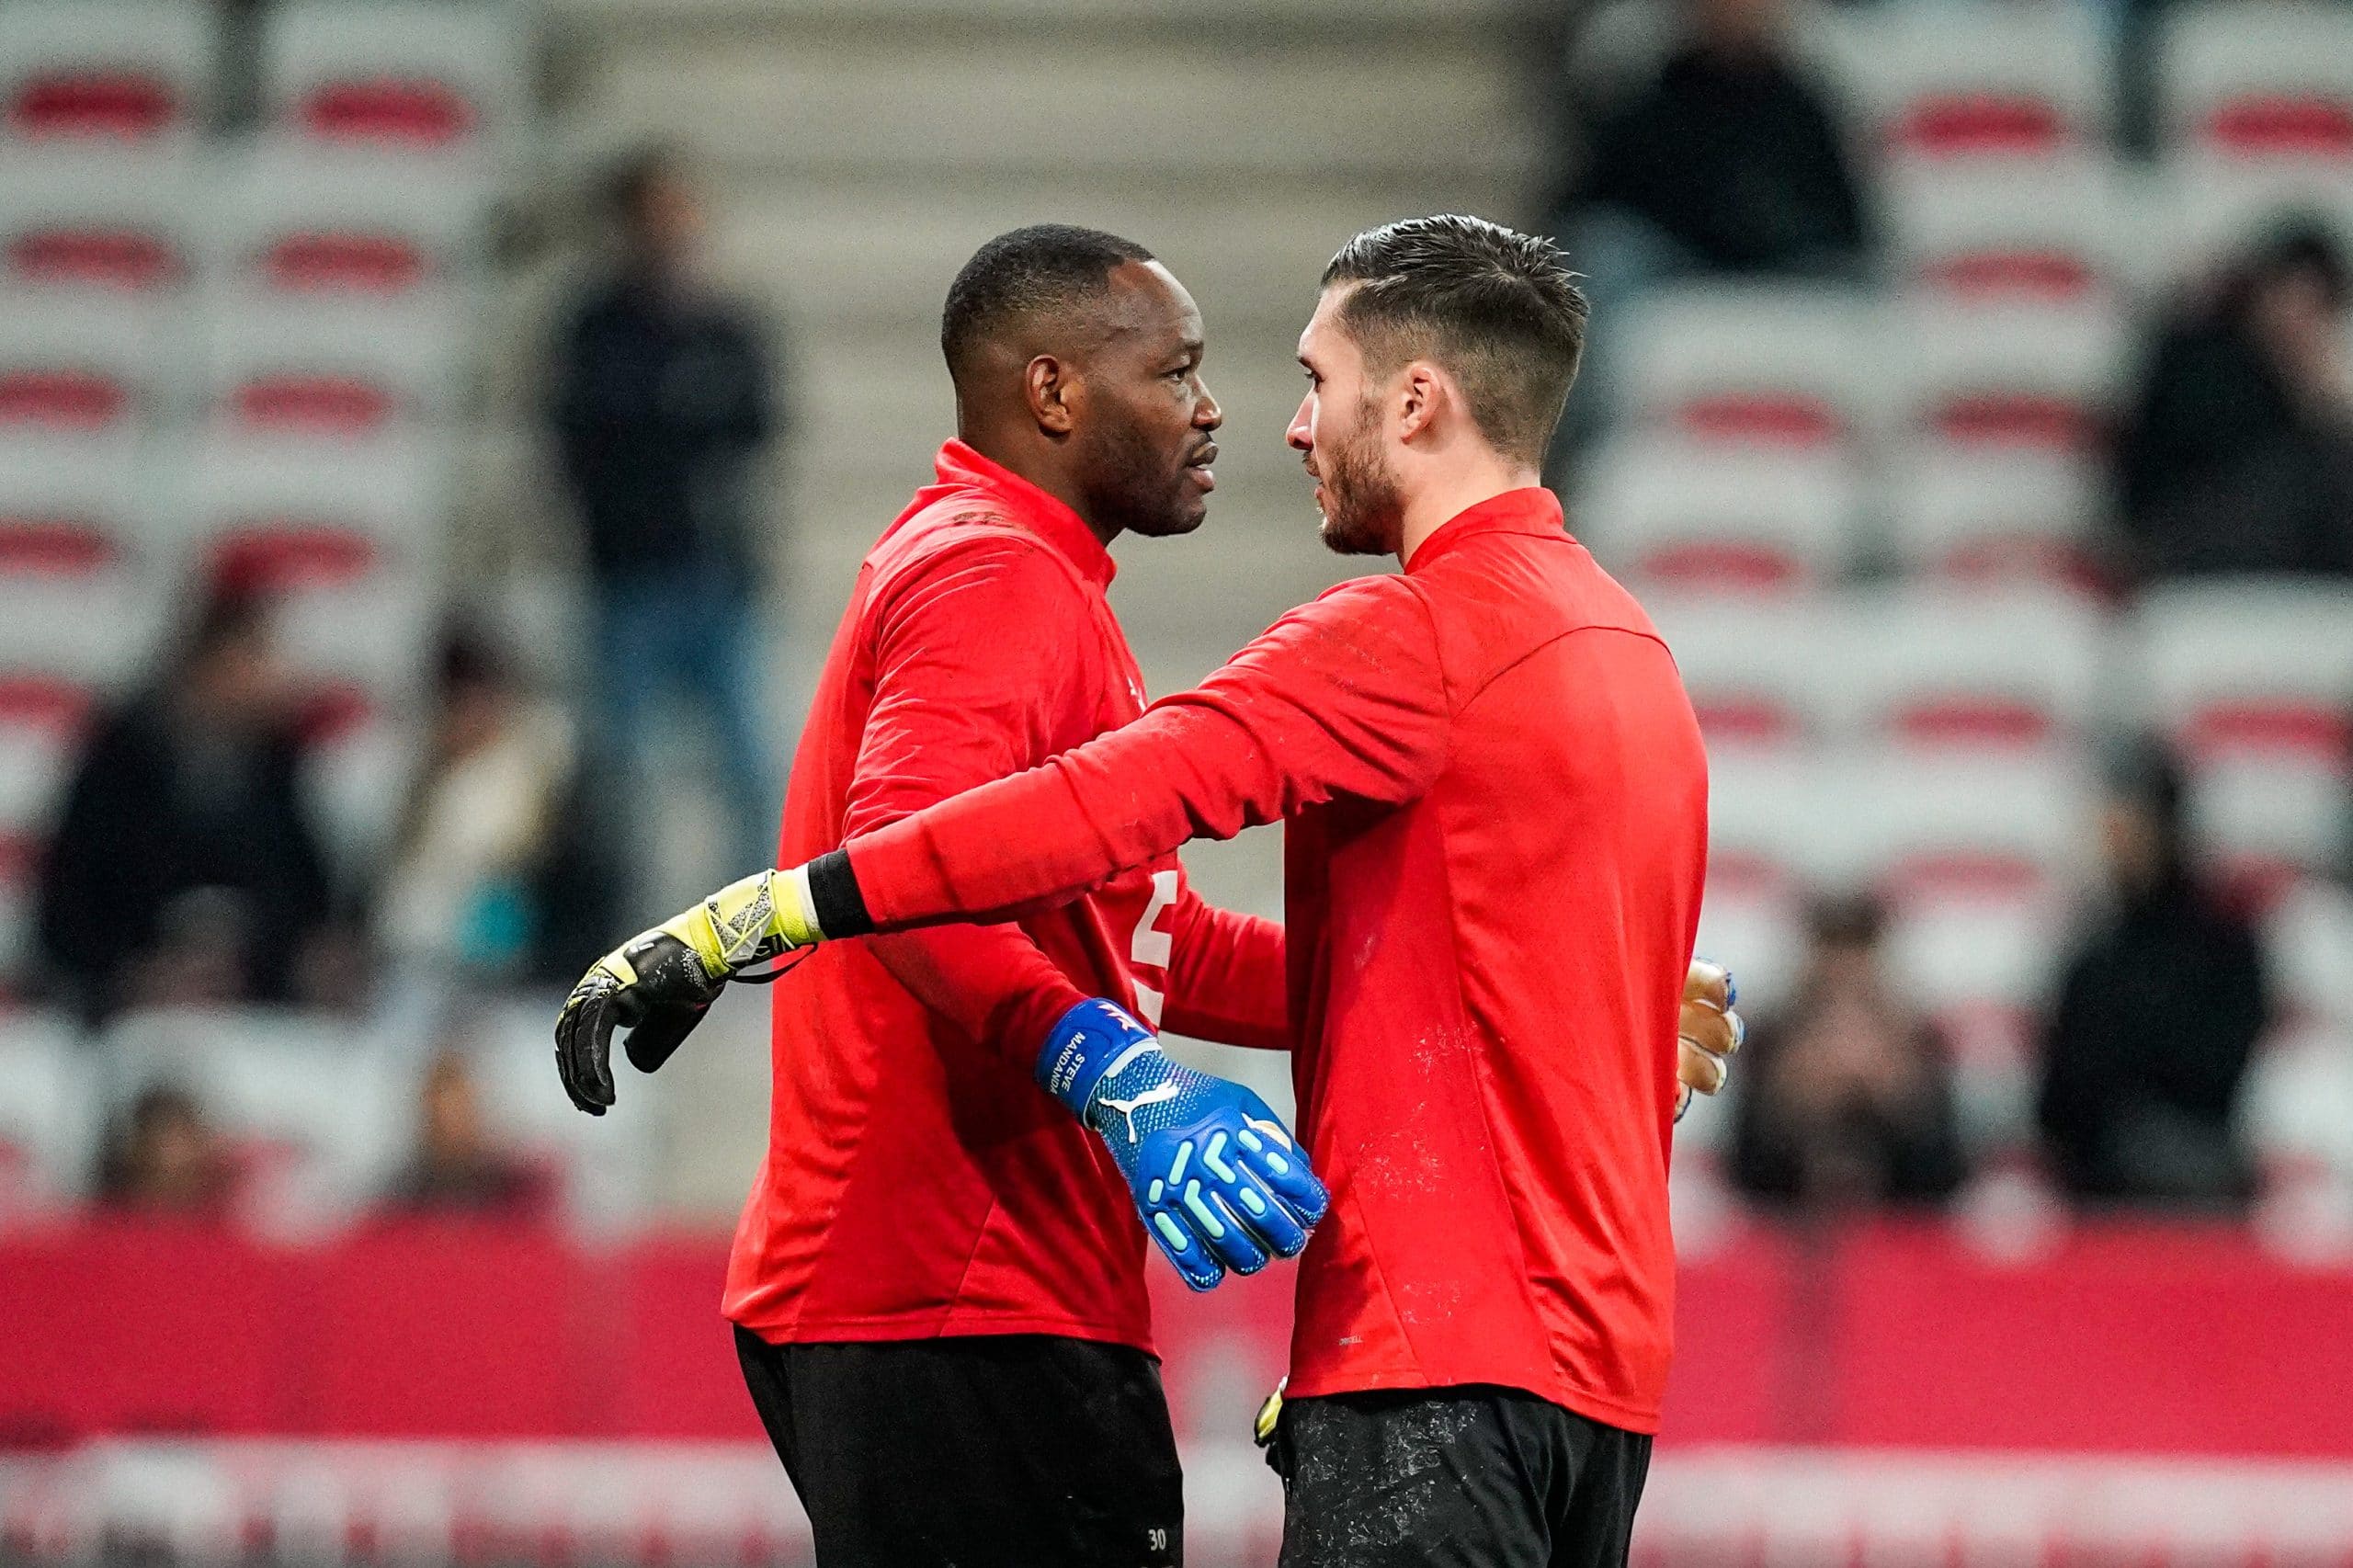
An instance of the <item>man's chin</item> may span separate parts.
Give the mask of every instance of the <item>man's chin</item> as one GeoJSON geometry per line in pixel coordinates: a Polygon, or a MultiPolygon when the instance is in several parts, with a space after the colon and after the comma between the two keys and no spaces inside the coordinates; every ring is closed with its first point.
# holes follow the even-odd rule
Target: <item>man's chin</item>
{"type": "Polygon", "coordinates": [[[1336,522],[1329,512],[1323,514],[1318,538],[1330,552],[1344,556],[1370,556],[1389,553],[1389,548],[1381,541],[1368,538],[1365,534],[1344,522],[1336,522]]]}

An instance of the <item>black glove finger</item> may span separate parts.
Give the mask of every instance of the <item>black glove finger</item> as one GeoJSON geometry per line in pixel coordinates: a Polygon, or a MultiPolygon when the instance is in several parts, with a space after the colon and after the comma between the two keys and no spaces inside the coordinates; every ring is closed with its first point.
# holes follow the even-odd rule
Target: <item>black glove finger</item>
{"type": "Polygon", "coordinates": [[[555,1028],[555,1061],[560,1080],[568,1096],[576,1108],[592,1115],[603,1115],[603,1108],[584,1099],[575,1068],[573,1041],[577,1028],[581,1007],[585,999],[585,988],[577,989],[560,1011],[555,1028]]]}
{"type": "Polygon", "coordinates": [[[637,1024],[626,1039],[625,1051],[631,1064],[642,1073],[653,1074],[661,1068],[707,1013],[708,1006],[665,1006],[648,1009],[648,1016],[637,1024]]]}
{"type": "Polygon", "coordinates": [[[610,1038],[617,1021],[616,986],[601,985],[591,988],[570,1017],[568,1031],[560,1039],[567,1068],[564,1080],[576,1106],[593,1115],[599,1115],[615,1101],[616,1094],[609,1066],[610,1038]]]}

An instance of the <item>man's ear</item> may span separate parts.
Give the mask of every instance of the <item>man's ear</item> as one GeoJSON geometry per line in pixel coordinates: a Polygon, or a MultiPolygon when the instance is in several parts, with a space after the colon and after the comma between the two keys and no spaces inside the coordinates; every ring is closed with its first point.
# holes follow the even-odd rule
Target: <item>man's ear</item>
{"type": "Polygon", "coordinates": [[[1030,359],[1025,369],[1025,393],[1033,416],[1041,430],[1055,436],[1067,435],[1073,427],[1074,418],[1068,399],[1073,386],[1067,368],[1052,356],[1041,355],[1030,359]]]}
{"type": "Polygon", "coordinates": [[[1402,372],[1394,404],[1400,418],[1398,436],[1402,441],[1410,441],[1429,431],[1438,416],[1439,406],[1450,393],[1450,387],[1436,367],[1425,360],[1411,361],[1402,372]]]}

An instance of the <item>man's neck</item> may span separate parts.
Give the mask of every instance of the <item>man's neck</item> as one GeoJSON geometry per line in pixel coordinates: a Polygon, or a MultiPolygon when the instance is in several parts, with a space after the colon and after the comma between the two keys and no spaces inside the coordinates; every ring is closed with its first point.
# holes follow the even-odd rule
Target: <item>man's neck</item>
{"type": "Polygon", "coordinates": [[[1542,477],[1535,467],[1502,461],[1478,463],[1421,486],[1406,502],[1400,535],[1399,564],[1408,564],[1424,542],[1451,520],[1474,506],[1511,491],[1540,485],[1542,477]]]}
{"type": "Polygon", "coordinates": [[[1038,450],[1027,445],[994,438],[988,430],[959,427],[959,438],[981,455],[1063,503],[1081,518],[1107,548],[1121,530],[1116,526],[1108,528],[1088,514],[1078,487],[1059,464],[1037,461],[1038,450]]]}

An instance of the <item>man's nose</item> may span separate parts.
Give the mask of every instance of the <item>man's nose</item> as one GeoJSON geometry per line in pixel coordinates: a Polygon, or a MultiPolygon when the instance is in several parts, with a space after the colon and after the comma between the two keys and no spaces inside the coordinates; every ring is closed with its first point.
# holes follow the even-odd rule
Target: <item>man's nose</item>
{"type": "Polygon", "coordinates": [[[1214,431],[1222,425],[1222,408],[1204,384],[1201,399],[1195,410],[1193,421],[1195,426],[1205,431],[1214,431]]]}
{"type": "Polygon", "coordinates": [[[1303,453],[1311,450],[1313,446],[1312,415],[1313,395],[1304,396],[1287,431],[1287,443],[1292,449],[1303,453]]]}

